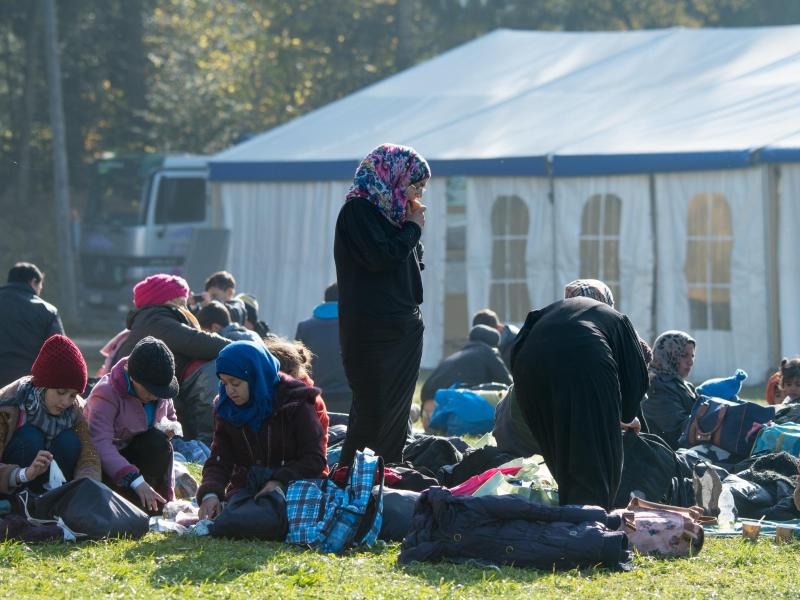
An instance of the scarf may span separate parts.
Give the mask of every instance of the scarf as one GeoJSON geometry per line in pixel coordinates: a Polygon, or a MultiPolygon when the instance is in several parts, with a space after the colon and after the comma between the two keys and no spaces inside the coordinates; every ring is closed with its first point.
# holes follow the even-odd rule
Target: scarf
{"type": "Polygon", "coordinates": [[[219,382],[219,400],[216,413],[224,420],[237,427],[247,426],[255,432],[259,431],[264,421],[272,415],[274,402],[277,392],[279,362],[266,349],[263,344],[249,341],[236,341],[221,350],[216,361],[217,375],[225,374],[247,381],[249,388],[249,400],[244,406],[237,406],[227,395],[223,381],[219,382]]]}
{"type": "Polygon", "coordinates": [[[346,199],[364,198],[377,207],[381,214],[398,228],[406,222],[406,207],[408,200],[406,189],[411,184],[424,183],[431,177],[431,171],[427,162],[413,148],[390,144],[381,144],[362,160],[355,174],[353,183],[348,192],[346,199]]]}
{"type": "Polygon", "coordinates": [[[29,424],[41,430],[45,437],[45,442],[48,449],[53,439],[65,430],[74,428],[76,417],[74,407],[69,407],[59,415],[53,415],[48,412],[44,400],[45,388],[38,388],[33,385],[29,377],[19,383],[15,396],[3,402],[4,406],[14,405],[25,415],[22,424],[29,424]]]}
{"type": "Polygon", "coordinates": [[[682,380],[678,373],[678,363],[688,344],[696,345],[696,341],[686,333],[681,331],[667,331],[658,336],[653,347],[653,359],[649,366],[651,376],[658,374],[669,377],[675,377],[682,380]]]}
{"type": "Polygon", "coordinates": [[[566,286],[564,295],[565,299],[579,296],[588,297],[606,304],[614,309],[614,298],[611,289],[602,281],[595,279],[579,279],[573,281],[566,286]]]}

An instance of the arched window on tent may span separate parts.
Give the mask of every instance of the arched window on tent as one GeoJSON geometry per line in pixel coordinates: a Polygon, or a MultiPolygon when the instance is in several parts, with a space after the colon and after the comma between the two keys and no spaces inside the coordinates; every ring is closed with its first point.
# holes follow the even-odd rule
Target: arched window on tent
{"type": "Polygon", "coordinates": [[[730,207],[724,196],[718,193],[699,193],[690,200],[688,211],[688,236],[685,274],[687,278],[690,313],[690,325],[693,330],[731,330],[731,260],[733,239],[730,207]]]}
{"type": "Polygon", "coordinates": [[[580,243],[580,277],[599,279],[610,287],[615,299],[615,305],[619,307],[621,298],[619,256],[621,208],[621,198],[612,194],[595,194],[588,199],[582,212],[580,243]]]}
{"type": "Polygon", "coordinates": [[[524,201],[516,196],[500,196],[494,202],[491,215],[492,233],[492,252],[490,294],[490,306],[496,311],[503,322],[518,324],[523,322],[531,308],[526,271],[526,251],[529,227],[529,211],[524,201]]]}

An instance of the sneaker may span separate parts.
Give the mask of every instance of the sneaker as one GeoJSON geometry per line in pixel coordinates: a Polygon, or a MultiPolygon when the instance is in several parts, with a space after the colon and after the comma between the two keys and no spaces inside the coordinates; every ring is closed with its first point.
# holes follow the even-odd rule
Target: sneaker
{"type": "Polygon", "coordinates": [[[715,469],[706,465],[705,472],[699,476],[696,471],[693,475],[693,483],[696,504],[704,509],[705,514],[716,517],[719,513],[719,498],[723,488],[721,480],[715,469]]]}

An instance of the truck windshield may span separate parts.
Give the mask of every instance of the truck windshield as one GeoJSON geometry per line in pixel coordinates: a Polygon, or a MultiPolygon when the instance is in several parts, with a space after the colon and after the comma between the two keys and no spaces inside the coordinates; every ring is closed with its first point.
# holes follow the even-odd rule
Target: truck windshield
{"type": "Polygon", "coordinates": [[[85,220],[90,223],[100,223],[119,226],[129,226],[143,224],[145,213],[143,204],[144,192],[148,172],[142,159],[104,159],[95,163],[90,177],[88,207],[85,220]]]}

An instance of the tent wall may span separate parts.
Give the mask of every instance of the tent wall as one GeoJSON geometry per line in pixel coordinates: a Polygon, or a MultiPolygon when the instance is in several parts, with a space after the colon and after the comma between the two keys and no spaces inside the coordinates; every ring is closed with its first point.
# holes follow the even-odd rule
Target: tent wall
{"type": "Polygon", "coordinates": [[[786,165],[781,167],[779,191],[778,250],[778,271],[780,315],[781,350],[783,356],[791,357],[800,354],[800,276],[797,268],[798,254],[800,247],[798,243],[800,226],[800,165],[786,165]]]}
{"type": "MultiPolygon", "coordinates": [[[[333,246],[336,219],[350,182],[300,183],[229,183],[217,184],[224,222],[233,232],[226,268],[235,275],[239,291],[253,293],[259,300],[262,317],[277,334],[293,337],[299,321],[309,318],[315,305],[323,301],[324,288],[336,279],[333,246]]],[[[445,183],[432,181],[425,198],[428,207],[423,242],[425,246],[423,279],[425,299],[422,309],[426,327],[423,360],[423,367],[434,367],[441,356],[443,337],[443,319],[445,236],[437,233],[443,230],[446,216],[445,183]]]]}
{"type": "MultiPolygon", "coordinates": [[[[695,366],[690,377],[693,381],[702,381],[707,378],[732,374],[737,367],[749,372],[753,383],[762,381],[768,368],[768,326],[766,280],[766,243],[764,237],[764,181],[760,168],[734,171],[660,175],[656,176],[656,218],[659,246],[657,270],[656,321],[658,332],[670,329],[689,331],[697,341],[695,366]],[[696,231],[698,219],[689,219],[690,203],[699,197],[722,197],[729,208],[732,244],[729,267],[708,278],[718,283],[730,282],[730,297],[729,328],[692,327],[689,296],[690,283],[687,274],[687,260],[690,226],[696,231]]],[[[719,245],[713,251],[720,251],[719,245]]]]}
{"type": "Polygon", "coordinates": [[[653,248],[649,180],[646,176],[632,177],[604,177],[555,179],[555,197],[556,256],[558,292],[567,283],[581,276],[590,276],[608,280],[609,276],[598,273],[581,272],[580,240],[582,233],[583,214],[591,200],[611,196],[619,199],[621,208],[620,218],[616,228],[612,223],[606,224],[605,231],[620,237],[616,257],[618,268],[619,293],[616,299],[616,307],[629,316],[641,337],[651,341],[652,329],[653,248]]]}

